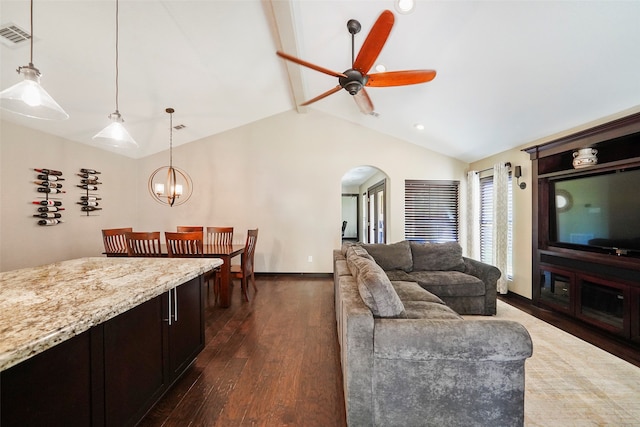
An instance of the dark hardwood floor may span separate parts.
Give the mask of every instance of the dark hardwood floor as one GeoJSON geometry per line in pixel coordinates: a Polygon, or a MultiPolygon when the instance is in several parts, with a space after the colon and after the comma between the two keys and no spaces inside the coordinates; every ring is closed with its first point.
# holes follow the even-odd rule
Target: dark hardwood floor
{"type": "Polygon", "coordinates": [[[258,291],[249,303],[242,301],[238,283],[233,287],[232,307],[225,309],[215,305],[210,291],[206,304],[206,345],[192,366],[164,396],[139,425],[145,426],[346,426],[338,345],[335,322],[333,283],[330,277],[309,277],[297,275],[258,277],[257,282],[258,291]]]}

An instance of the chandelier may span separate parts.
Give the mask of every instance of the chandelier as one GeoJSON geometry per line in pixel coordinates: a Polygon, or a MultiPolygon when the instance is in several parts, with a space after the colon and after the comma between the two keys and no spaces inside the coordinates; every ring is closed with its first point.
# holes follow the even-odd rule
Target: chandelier
{"type": "Polygon", "coordinates": [[[181,169],[173,166],[172,144],[173,126],[172,116],[174,112],[174,108],[168,108],[165,110],[170,116],[170,145],[169,149],[170,157],[169,166],[163,166],[155,170],[151,175],[148,182],[148,188],[150,193],[155,200],[160,203],[171,207],[183,204],[191,197],[193,189],[192,181],[189,175],[181,169]]]}

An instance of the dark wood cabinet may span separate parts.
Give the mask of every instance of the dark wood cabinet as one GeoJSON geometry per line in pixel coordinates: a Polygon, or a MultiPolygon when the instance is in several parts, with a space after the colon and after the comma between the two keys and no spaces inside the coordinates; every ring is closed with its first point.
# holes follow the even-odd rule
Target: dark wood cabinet
{"type": "Polygon", "coordinates": [[[204,296],[201,275],[177,287],[17,365],[0,373],[0,423],[3,427],[18,426],[132,426],[136,424],[192,362],[204,346],[204,296]]]}
{"type": "MultiPolygon", "coordinates": [[[[635,114],[587,130],[527,149],[532,161],[533,191],[533,249],[532,296],[534,304],[569,316],[635,346],[640,340],[640,248],[630,247],[634,250],[618,249],[612,239],[596,239],[589,233],[573,231],[567,236],[560,236],[559,223],[567,220],[561,217],[558,197],[567,181],[599,176],[619,174],[640,169],[640,114],[635,114]],[[573,168],[574,151],[587,147],[597,149],[598,164],[585,168],[573,168]]],[[[610,215],[608,225],[612,229],[623,230],[624,238],[616,241],[637,241],[640,236],[640,213],[634,207],[638,196],[636,187],[624,194],[617,194],[617,188],[610,186],[606,193],[609,197],[631,201],[625,217],[619,215],[613,204],[609,207],[610,215]]],[[[593,191],[585,185],[582,191],[576,186],[576,194],[569,193],[569,202],[588,214],[573,214],[572,221],[588,221],[587,215],[604,215],[599,206],[589,204],[583,196],[593,191]]]]}

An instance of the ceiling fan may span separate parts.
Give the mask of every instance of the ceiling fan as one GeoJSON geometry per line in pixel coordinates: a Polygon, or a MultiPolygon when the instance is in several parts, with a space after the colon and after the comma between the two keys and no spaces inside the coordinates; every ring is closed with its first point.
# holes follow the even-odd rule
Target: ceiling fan
{"type": "Polygon", "coordinates": [[[305,106],[320,100],[344,88],[347,92],[353,96],[356,103],[364,114],[372,114],[375,109],[364,87],[383,87],[409,85],[428,82],[434,79],[436,75],[436,70],[418,70],[396,71],[367,74],[384,46],[393,26],[395,18],[392,12],[388,10],[384,10],[374,24],[355,59],[354,52],[355,35],[361,31],[361,24],[356,20],[352,19],[347,22],[347,28],[352,37],[352,64],[350,68],[342,73],[336,72],[300,59],[280,51],[276,52],[278,56],[301,65],[338,78],[339,85],[300,105],[305,106]]]}

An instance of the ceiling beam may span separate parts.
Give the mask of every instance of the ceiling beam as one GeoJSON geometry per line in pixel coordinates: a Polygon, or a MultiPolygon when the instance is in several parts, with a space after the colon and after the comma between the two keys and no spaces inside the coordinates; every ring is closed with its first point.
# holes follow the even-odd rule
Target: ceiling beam
{"type": "MultiPolygon", "coordinates": [[[[275,23],[276,31],[278,40],[276,41],[282,51],[299,58],[298,45],[295,28],[295,21],[293,1],[289,0],[269,0],[275,23]]],[[[300,66],[289,61],[282,59],[285,64],[288,76],[294,103],[298,113],[306,113],[308,108],[301,105],[306,99],[301,69],[300,66]]]]}

